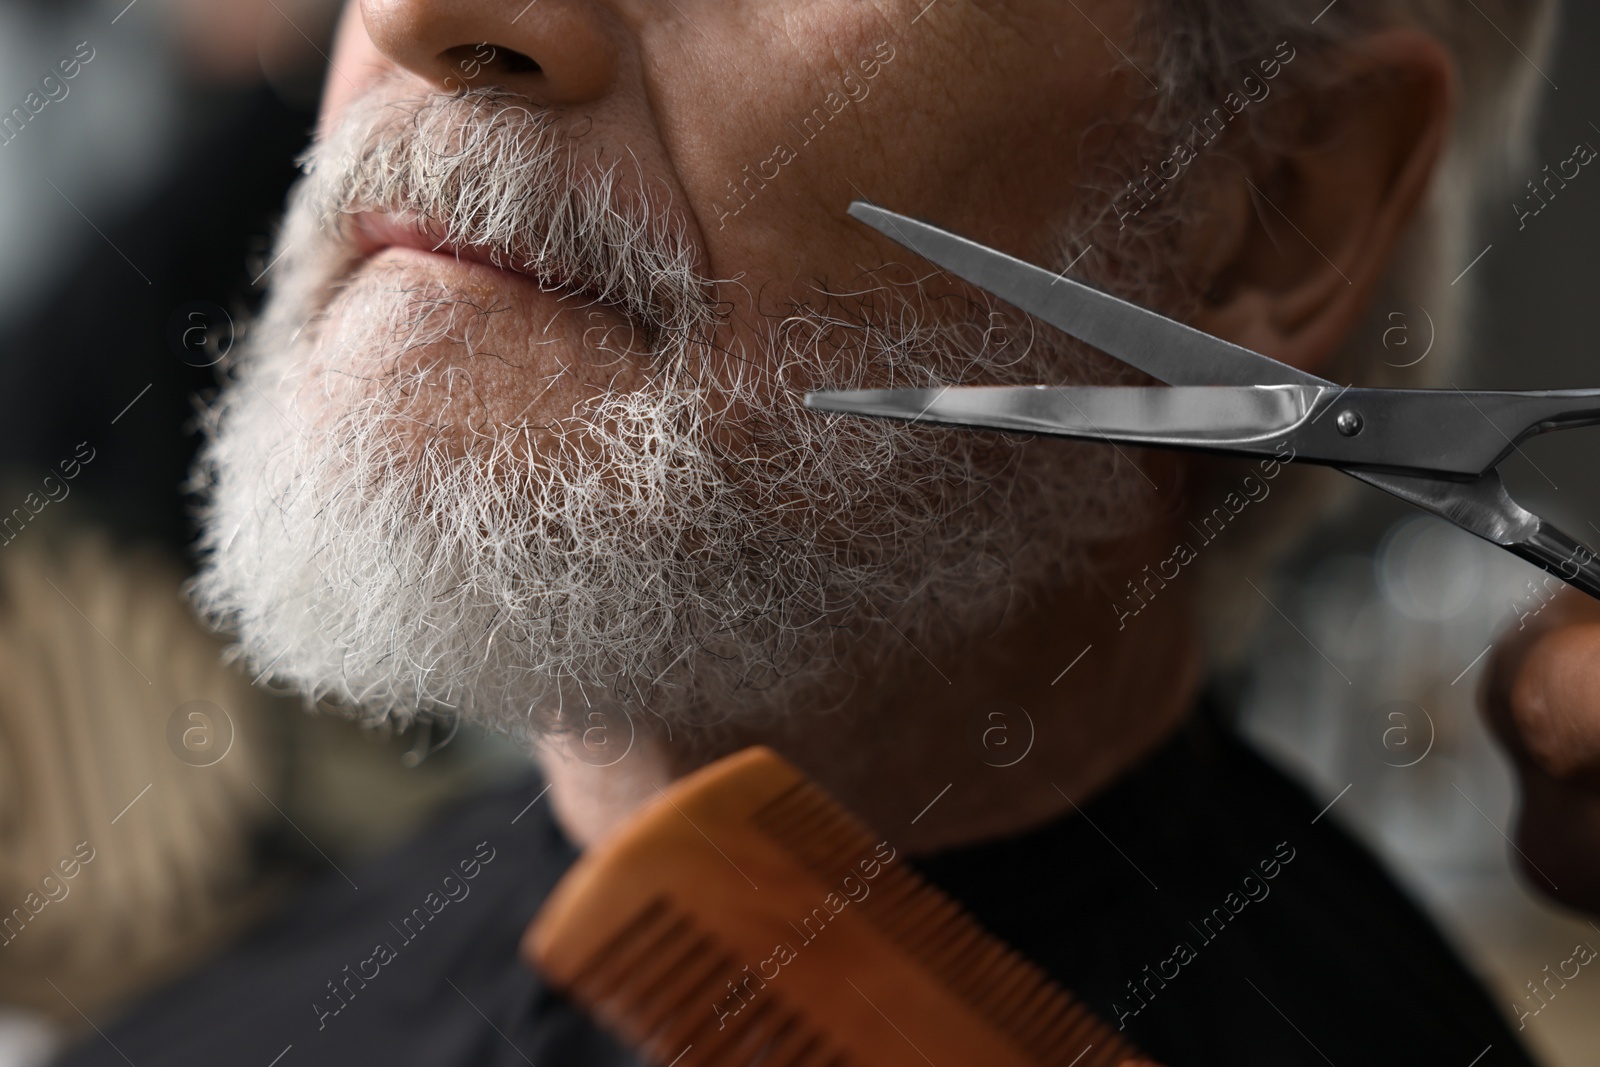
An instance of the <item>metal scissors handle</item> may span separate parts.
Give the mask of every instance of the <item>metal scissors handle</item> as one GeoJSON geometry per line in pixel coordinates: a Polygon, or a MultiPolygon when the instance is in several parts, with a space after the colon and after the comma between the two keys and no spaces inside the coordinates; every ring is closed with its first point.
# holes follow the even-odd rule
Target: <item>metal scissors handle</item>
{"type": "Polygon", "coordinates": [[[1511,499],[1496,469],[1521,440],[1538,433],[1600,423],[1600,390],[1501,392],[1345,388],[1064,276],[1037,267],[923,222],[859,201],[850,206],[851,215],[949,272],[1172,387],[985,387],[809,393],[805,404],[816,410],[1233,455],[1271,455],[1328,465],[1490,541],[1600,600],[1600,559],[1593,550],[1511,499]]]}

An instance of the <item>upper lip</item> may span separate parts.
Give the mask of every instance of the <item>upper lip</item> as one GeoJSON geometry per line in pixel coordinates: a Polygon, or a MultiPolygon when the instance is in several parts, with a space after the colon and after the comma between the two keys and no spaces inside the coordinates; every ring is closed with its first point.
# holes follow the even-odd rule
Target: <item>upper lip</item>
{"type": "Polygon", "coordinates": [[[399,247],[453,256],[459,260],[478,263],[531,279],[547,292],[580,297],[603,303],[602,295],[594,288],[584,284],[570,274],[543,265],[537,270],[528,267],[530,258],[510,251],[451,241],[441,234],[435,225],[425,220],[406,217],[387,212],[361,212],[352,217],[352,231],[359,258],[365,260],[389,247],[399,247]]]}

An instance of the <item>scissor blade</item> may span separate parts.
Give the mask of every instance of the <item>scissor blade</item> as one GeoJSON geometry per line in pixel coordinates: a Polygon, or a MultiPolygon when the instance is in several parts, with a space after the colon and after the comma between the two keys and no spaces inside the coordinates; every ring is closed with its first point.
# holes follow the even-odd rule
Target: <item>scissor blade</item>
{"type": "Polygon", "coordinates": [[[1287,385],[1247,387],[1065,387],[1043,386],[1003,387],[956,387],[811,393],[806,396],[806,406],[823,411],[940,423],[966,427],[1122,442],[1142,446],[1254,453],[1272,450],[1264,445],[1296,430],[1310,415],[1326,387],[1287,385]]]}
{"type": "Polygon", "coordinates": [[[933,226],[858,200],[848,209],[853,217],[948,271],[1070,335],[1158,379],[1173,385],[1327,385],[1325,380],[1065,277],[1045,270],[933,226]]]}
{"type": "Polygon", "coordinates": [[[1502,548],[1600,600],[1600,554],[1516,503],[1507,492],[1498,472],[1491,469],[1473,481],[1458,481],[1347,469],[1344,473],[1390,493],[1502,548]]]}

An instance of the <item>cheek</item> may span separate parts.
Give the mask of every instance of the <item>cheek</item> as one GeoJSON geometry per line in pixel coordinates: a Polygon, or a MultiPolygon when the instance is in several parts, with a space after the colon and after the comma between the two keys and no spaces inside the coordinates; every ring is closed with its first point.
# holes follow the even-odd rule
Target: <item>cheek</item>
{"type": "MultiPolygon", "coordinates": [[[[991,4],[942,3],[926,10],[926,2],[867,4],[825,1],[799,5],[784,18],[711,20],[712,44],[696,52],[698,62],[651,69],[667,153],[707,242],[716,276],[758,279],[766,303],[809,299],[814,283],[845,289],[868,267],[904,256],[845,215],[850,201],[863,198],[930,219],[1031,258],[1046,254],[1042,235],[1070,203],[1085,129],[1128,108],[1128,85],[1111,73],[1116,54],[1071,6],[1032,9],[1026,24],[991,4]],[[852,100],[844,79],[859,87],[852,100]]],[[[1095,19],[1115,28],[1117,13],[1085,1],[1095,19]]],[[[734,301],[756,299],[735,291],[734,301]]]]}
{"type": "Polygon", "coordinates": [[[375,47],[365,29],[358,0],[346,2],[338,27],[331,55],[331,64],[324,81],[324,90],[319,118],[319,132],[326,134],[331,128],[332,124],[368,86],[372,73],[390,68],[389,62],[375,47]]]}
{"type": "MultiPolygon", "coordinates": [[[[815,202],[840,153],[859,157],[863,115],[887,70],[866,83],[868,99],[850,102],[843,83],[847,76],[860,83],[859,63],[873,59],[875,47],[894,38],[896,29],[874,13],[871,5],[827,0],[790,13],[791,4],[756,5],[747,15],[732,14],[721,2],[698,4],[695,9],[710,38],[677,36],[682,31],[647,31],[641,42],[645,78],[658,102],[656,117],[665,150],[711,248],[715,273],[729,277],[748,262],[749,252],[779,234],[775,221],[817,209],[815,202]]],[[[783,238],[793,237],[794,227],[781,226],[783,238]]],[[[855,179],[867,181],[866,173],[858,170],[855,179]]]]}

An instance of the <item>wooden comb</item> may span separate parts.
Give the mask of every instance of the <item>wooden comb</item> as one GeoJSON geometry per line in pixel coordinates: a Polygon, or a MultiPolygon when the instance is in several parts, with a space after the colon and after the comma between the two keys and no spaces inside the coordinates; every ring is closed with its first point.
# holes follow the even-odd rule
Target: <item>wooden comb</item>
{"type": "Polygon", "coordinates": [[[724,759],[677,782],[605,841],[587,851],[552,893],[523,940],[523,955],[552,982],[658,1064],[673,1067],[970,1067],[1128,1067],[1145,1062],[1131,1045],[1037,968],[980,927],[958,904],[920,878],[893,849],[773,751],[756,746],[724,759]]]}

